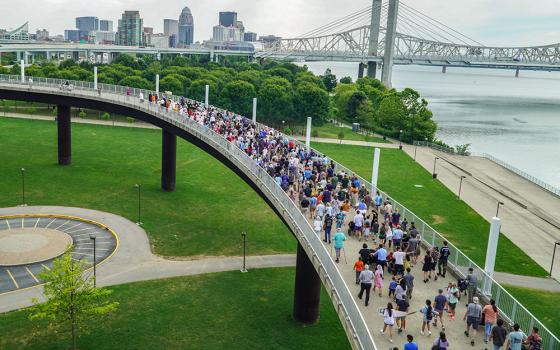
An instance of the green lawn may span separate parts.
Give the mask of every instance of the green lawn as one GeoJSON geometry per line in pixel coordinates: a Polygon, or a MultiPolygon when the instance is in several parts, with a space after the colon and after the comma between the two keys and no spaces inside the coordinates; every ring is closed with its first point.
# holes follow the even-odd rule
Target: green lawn
{"type": "Polygon", "coordinates": [[[60,205],[90,208],[115,213],[136,222],[137,214],[137,194],[134,184],[141,183],[143,199],[142,220],[155,253],[167,256],[226,255],[242,255],[241,232],[246,231],[248,235],[248,253],[252,255],[295,252],[296,242],[288,229],[260,197],[234,173],[218,161],[182,139],[178,139],[177,158],[177,187],[175,193],[165,193],[160,190],[161,148],[161,131],[155,130],[76,124],[72,124],[72,166],[62,167],[57,165],[57,146],[56,123],[48,121],[36,121],[0,118],[0,207],[16,206],[21,202],[21,181],[20,168],[26,168],[26,202],[30,205],[60,205]]]}
{"type": "Polygon", "coordinates": [[[508,291],[532,313],[537,316],[542,323],[552,332],[555,334],[560,334],[560,313],[560,293],[542,291],[528,288],[524,288],[509,286],[505,286],[508,291]]]}
{"type": "Polygon", "coordinates": [[[390,143],[390,142],[381,138],[373,136],[368,136],[361,134],[355,132],[348,128],[340,127],[336,126],[332,123],[328,123],[321,126],[312,126],[312,132],[316,130],[319,138],[324,138],[339,139],[338,135],[340,131],[344,131],[344,140],[365,141],[371,142],[390,143]]]}
{"type": "MultiPolygon", "coordinates": [[[[248,273],[229,272],[136,283],[111,287],[114,291],[113,298],[120,302],[119,310],[105,321],[95,323],[90,333],[81,337],[79,343],[80,350],[127,349],[143,350],[177,349],[351,349],[344,331],[325,290],[321,296],[321,311],[319,323],[311,326],[302,326],[292,320],[294,268],[277,268],[273,269],[252,270],[248,273]]],[[[67,334],[54,334],[49,331],[44,321],[31,321],[27,319],[28,311],[24,310],[0,315],[0,350],[22,350],[27,349],[40,350],[65,349],[68,343],[67,334]]]]}
{"type": "MultiPolygon", "coordinates": [[[[485,259],[489,228],[489,223],[464,202],[457,199],[456,195],[449,190],[437,180],[433,180],[431,174],[419,165],[404,152],[396,149],[382,149],[381,154],[381,159],[379,181],[379,187],[415,213],[447,238],[478,264],[482,267],[485,259]],[[413,185],[423,185],[417,188],[413,185]]],[[[371,179],[371,175],[373,160],[373,147],[355,146],[320,143],[313,143],[313,147],[327,154],[340,163],[355,171],[366,179],[371,179]]],[[[497,271],[536,276],[547,276],[547,272],[508,239],[504,235],[500,235],[496,265],[497,271]]]]}

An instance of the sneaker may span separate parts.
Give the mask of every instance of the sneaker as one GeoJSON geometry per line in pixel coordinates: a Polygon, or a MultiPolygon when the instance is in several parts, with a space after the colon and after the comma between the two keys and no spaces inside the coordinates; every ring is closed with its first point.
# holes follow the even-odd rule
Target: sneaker
{"type": "Polygon", "coordinates": [[[437,281],[438,279],[437,275],[436,277],[435,275],[434,281],[437,281]]]}
{"type": "Polygon", "coordinates": [[[435,323],[431,324],[435,327],[437,327],[437,323],[433,322],[435,323]]]}
{"type": "Polygon", "coordinates": [[[339,259],[336,259],[336,263],[339,263],[339,259]]]}
{"type": "Polygon", "coordinates": [[[431,336],[432,334],[432,332],[430,331],[428,331],[428,336],[431,336]]]}
{"type": "Polygon", "coordinates": [[[466,337],[469,337],[469,334],[466,330],[464,333],[466,337]]]}
{"type": "Polygon", "coordinates": [[[445,332],[445,328],[446,327],[442,326],[442,331],[445,332]]]}
{"type": "Polygon", "coordinates": [[[402,328],[398,328],[397,332],[399,333],[397,334],[401,334],[403,332],[402,328]]]}
{"type": "Polygon", "coordinates": [[[393,343],[393,340],[391,339],[388,340],[390,341],[388,342],[393,343]]]}
{"type": "Polygon", "coordinates": [[[383,329],[380,329],[380,333],[383,334],[384,334],[384,333],[383,329]]]}
{"type": "Polygon", "coordinates": [[[472,345],[470,346],[474,346],[475,344],[474,340],[471,340],[470,344],[472,345]]]}
{"type": "Polygon", "coordinates": [[[453,321],[455,320],[455,317],[454,316],[450,316],[450,320],[453,321]]]}
{"type": "Polygon", "coordinates": [[[424,331],[420,331],[421,336],[422,335],[425,335],[424,331]]]}

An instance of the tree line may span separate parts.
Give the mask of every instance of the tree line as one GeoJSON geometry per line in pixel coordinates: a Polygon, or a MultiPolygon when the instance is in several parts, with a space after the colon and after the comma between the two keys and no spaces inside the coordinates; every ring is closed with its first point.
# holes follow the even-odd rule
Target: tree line
{"type": "MultiPolygon", "coordinates": [[[[329,121],[356,123],[373,131],[396,138],[401,137],[406,143],[415,140],[433,140],[437,128],[426,100],[421,98],[417,91],[407,88],[401,91],[387,88],[377,79],[361,78],[354,82],[350,77],[337,78],[328,68],[323,75],[318,76],[309,71],[307,67],[268,59],[257,63],[234,57],[224,57],[222,63],[210,62],[206,56],[185,56],[166,57],[159,61],[148,55],[137,57],[121,53],[111,64],[98,64],[98,79],[100,83],[120,85],[155,91],[156,74],[160,74],[160,92],[169,91],[175,95],[181,95],[200,101],[204,101],[205,85],[210,85],[210,103],[246,116],[252,115],[252,97],[258,97],[258,116],[261,121],[276,126],[285,125],[300,126],[305,124],[307,117],[312,117],[314,124],[321,125],[329,121]]],[[[66,60],[57,65],[51,61],[38,63],[26,68],[27,76],[89,81],[93,81],[93,64],[85,62],[78,63],[72,60],[66,60]]],[[[20,67],[16,64],[9,68],[0,66],[0,74],[19,74],[20,67]]]]}

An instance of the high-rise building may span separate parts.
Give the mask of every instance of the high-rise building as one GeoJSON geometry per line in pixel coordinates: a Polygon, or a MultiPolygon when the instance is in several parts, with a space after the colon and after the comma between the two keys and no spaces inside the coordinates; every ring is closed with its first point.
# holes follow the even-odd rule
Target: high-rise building
{"type": "Polygon", "coordinates": [[[158,33],[160,34],[146,34],[146,46],[158,48],[169,48],[169,36],[164,34],[158,33]]]}
{"type": "Polygon", "coordinates": [[[185,7],[182,11],[178,21],[178,46],[182,46],[191,45],[194,40],[194,20],[191,12],[189,8],[185,7]]]}
{"type": "Polygon", "coordinates": [[[99,23],[100,31],[105,31],[112,32],[113,30],[113,21],[109,20],[100,20],[99,23]]]}
{"type": "Polygon", "coordinates": [[[238,41],[243,41],[243,32],[239,28],[235,27],[226,27],[219,25],[213,27],[213,41],[217,42],[238,41]]]}
{"type": "Polygon", "coordinates": [[[179,34],[179,24],[178,20],[168,19],[164,19],[164,35],[167,35],[169,38],[169,47],[176,47],[177,45],[177,41],[179,34]]]}
{"type": "Polygon", "coordinates": [[[95,44],[114,44],[115,42],[116,37],[116,33],[112,31],[92,31],[91,34],[91,41],[95,44]]]}
{"type": "Polygon", "coordinates": [[[98,17],[90,16],[86,16],[88,17],[77,17],[76,20],[76,28],[81,31],[92,31],[99,30],[99,21],[98,17]]]}
{"type": "Polygon", "coordinates": [[[143,46],[144,44],[143,38],[144,34],[143,20],[140,16],[139,11],[126,11],[122,14],[122,18],[118,22],[118,39],[117,41],[119,45],[130,46],[143,46]]]}
{"type": "Polygon", "coordinates": [[[40,41],[44,41],[49,39],[49,32],[45,29],[39,30],[41,29],[37,29],[36,34],[36,40],[40,41]]]}
{"type": "Polygon", "coordinates": [[[247,32],[245,33],[244,34],[244,40],[242,41],[251,42],[256,42],[257,40],[257,33],[251,32],[247,32]]]}
{"type": "Polygon", "coordinates": [[[66,41],[75,42],[79,42],[80,38],[80,31],[75,29],[71,29],[73,30],[65,30],[64,33],[64,38],[66,41]]]}
{"type": "Polygon", "coordinates": [[[237,13],[235,12],[220,12],[219,15],[219,25],[226,27],[235,27],[237,24],[237,13]]]}
{"type": "Polygon", "coordinates": [[[144,27],[144,33],[147,34],[154,34],[154,30],[153,27],[144,27]]]}

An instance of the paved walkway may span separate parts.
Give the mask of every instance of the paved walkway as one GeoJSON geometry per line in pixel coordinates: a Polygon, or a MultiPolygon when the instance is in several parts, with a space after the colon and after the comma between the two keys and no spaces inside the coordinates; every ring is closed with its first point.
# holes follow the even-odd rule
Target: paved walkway
{"type": "MultiPolygon", "coordinates": [[[[495,215],[498,201],[504,202],[499,211],[499,216],[502,222],[502,232],[547,271],[550,269],[555,241],[560,241],[560,198],[489,160],[479,157],[466,157],[449,155],[426,147],[417,147],[416,161],[431,173],[433,171],[434,157],[439,157],[436,170],[439,180],[452,191],[457,193],[461,174],[467,176],[463,181],[461,195],[461,199],[488,221],[495,215]]],[[[560,280],[560,254],[557,254],[553,276],[556,280],[560,280]]],[[[415,146],[405,145],[404,150],[413,157],[415,146]]],[[[533,287],[532,283],[526,287],[533,287]]]]}
{"type": "MultiPolygon", "coordinates": [[[[353,140],[340,140],[336,139],[326,138],[311,137],[311,142],[326,143],[336,144],[349,145],[368,146],[372,147],[387,148],[398,148],[398,144],[390,143],[376,142],[372,142],[353,140]]],[[[294,139],[305,142],[305,137],[301,136],[293,136],[294,139]]]]}

